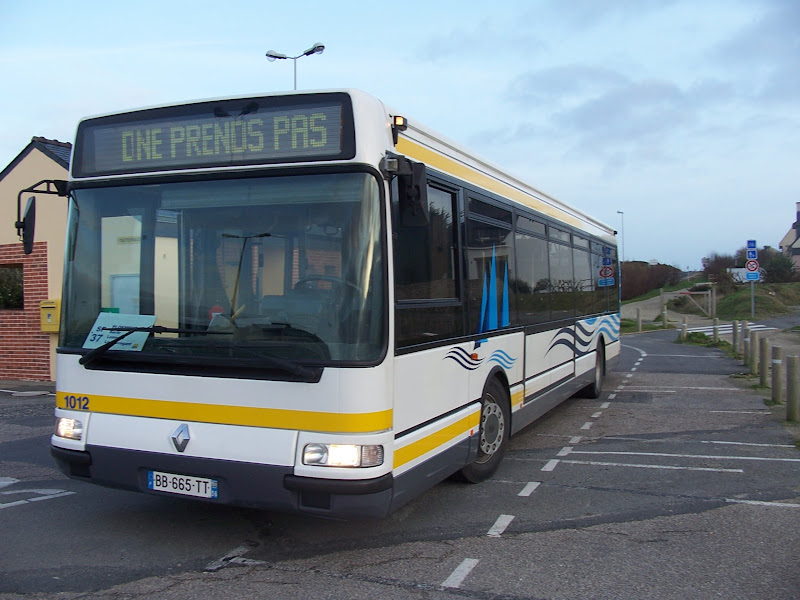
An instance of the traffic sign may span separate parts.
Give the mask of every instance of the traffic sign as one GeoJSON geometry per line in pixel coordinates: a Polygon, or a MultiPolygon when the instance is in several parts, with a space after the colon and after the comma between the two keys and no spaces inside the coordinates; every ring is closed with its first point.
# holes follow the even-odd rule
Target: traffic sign
{"type": "Polygon", "coordinates": [[[747,249],[757,249],[756,240],[747,240],[747,249]]]}
{"type": "Polygon", "coordinates": [[[752,259],[756,259],[758,258],[757,253],[758,255],[757,250],[747,250],[747,258],[748,260],[752,259]]]}
{"type": "Polygon", "coordinates": [[[759,281],[760,279],[760,274],[757,270],[756,272],[747,272],[746,275],[746,281],[759,281]]]}
{"type": "Polygon", "coordinates": [[[751,273],[754,272],[758,272],[759,268],[759,264],[757,260],[748,260],[745,267],[747,271],[751,273]]]}
{"type": "Polygon", "coordinates": [[[613,267],[609,266],[603,266],[599,271],[599,273],[600,277],[605,278],[610,277],[612,276],[614,272],[613,267]]]}

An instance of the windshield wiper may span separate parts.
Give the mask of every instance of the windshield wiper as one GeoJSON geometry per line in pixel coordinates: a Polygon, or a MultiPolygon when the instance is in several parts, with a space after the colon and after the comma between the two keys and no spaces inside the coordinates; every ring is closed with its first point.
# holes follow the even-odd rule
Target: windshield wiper
{"type": "MultiPolygon", "coordinates": [[[[185,333],[205,335],[234,335],[233,331],[225,331],[203,330],[183,328],[175,328],[160,326],[141,327],[125,326],[101,328],[107,331],[122,331],[125,332],[102,345],[89,351],[78,360],[81,365],[91,365],[117,343],[133,333],[138,332],[144,332],[156,334],[167,333],[185,333]]],[[[239,347],[274,367],[299,377],[308,378],[315,376],[314,369],[306,367],[296,362],[289,360],[254,352],[253,350],[245,347],[239,347]]],[[[280,329],[291,328],[289,324],[280,324],[280,329]]]]}
{"type": "Polygon", "coordinates": [[[123,331],[125,332],[102,345],[92,349],[81,357],[78,362],[82,365],[90,365],[104,354],[117,343],[133,333],[140,332],[145,332],[154,334],[169,333],[188,333],[206,335],[231,335],[233,332],[203,330],[183,328],[174,328],[154,325],[147,327],[133,327],[125,326],[105,327],[100,329],[108,331],[123,331]]]}

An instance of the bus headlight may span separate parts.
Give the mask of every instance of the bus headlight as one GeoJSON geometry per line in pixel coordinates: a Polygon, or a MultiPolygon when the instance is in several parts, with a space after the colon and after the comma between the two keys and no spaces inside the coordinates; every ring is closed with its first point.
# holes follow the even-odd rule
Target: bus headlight
{"type": "Polygon", "coordinates": [[[55,435],[63,438],[75,440],[81,440],[83,433],[83,423],[77,419],[60,417],[62,418],[57,418],[55,435]]]}
{"type": "Polygon", "coordinates": [[[328,444],[308,444],[304,447],[303,456],[303,464],[313,466],[346,467],[373,467],[383,464],[384,458],[383,446],[379,445],[328,444]]]}

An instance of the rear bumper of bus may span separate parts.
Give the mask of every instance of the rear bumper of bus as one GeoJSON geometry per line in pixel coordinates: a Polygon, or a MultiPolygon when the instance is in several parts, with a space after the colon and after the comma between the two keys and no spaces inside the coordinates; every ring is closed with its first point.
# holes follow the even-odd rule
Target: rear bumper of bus
{"type": "Polygon", "coordinates": [[[69,477],[108,487],[159,495],[285,512],[303,513],[326,517],[343,518],[385,517],[389,513],[392,502],[394,479],[391,473],[370,480],[334,480],[294,476],[291,467],[187,457],[89,445],[85,451],[68,450],[51,445],[51,453],[63,473],[69,477]],[[148,489],[148,476],[153,471],[211,479],[217,482],[216,498],[201,498],[180,494],[156,491],[148,489]]]}

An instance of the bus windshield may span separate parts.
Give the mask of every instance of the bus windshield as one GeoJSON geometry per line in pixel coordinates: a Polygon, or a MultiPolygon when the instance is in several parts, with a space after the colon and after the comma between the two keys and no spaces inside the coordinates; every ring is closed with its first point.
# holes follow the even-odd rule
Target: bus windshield
{"type": "Polygon", "coordinates": [[[129,331],[111,329],[110,322],[152,330],[129,335],[106,354],[115,361],[152,361],[199,366],[211,364],[254,367],[279,361],[323,366],[341,362],[376,362],[384,355],[387,335],[387,311],[380,189],[375,176],[364,173],[338,173],[145,184],[73,190],[70,204],[62,348],[85,351],[129,331]]]}

